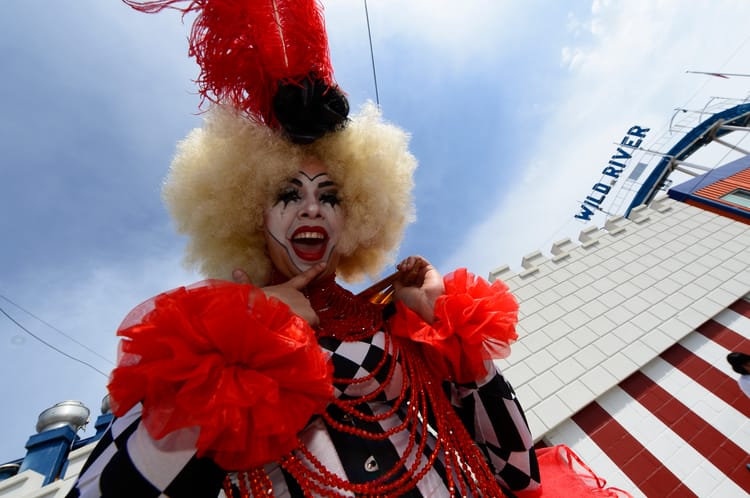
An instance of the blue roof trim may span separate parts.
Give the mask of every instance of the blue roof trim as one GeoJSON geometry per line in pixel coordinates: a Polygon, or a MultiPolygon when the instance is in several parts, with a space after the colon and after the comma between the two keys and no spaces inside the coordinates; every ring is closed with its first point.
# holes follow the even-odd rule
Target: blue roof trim
{"type": "Polygon", "coordinates": [[[681,200],[671,194],[681,195],[685,198],[696,191],[704,187],[715,183],[731,176],[739,172],[750,168],[750,156],[745,156],[720,167],[686,181],[678,185],[671,188],[667,195],[677,200],[681,200]]]}
{"type": "MultiPolygon", "coordinates": [[[[657,188],[665,179],[669,172],[667,169],[672,158],[682,161],[703,146],[710,143],[711,139],[707,138],[706,134],[718,121],[723,120],[728,124],[743,126],[750,124],[750,103],[742,104],[712,115],[689,132],[670,149],[650,174],[634,197],[625,214],[626,218],[633,208],[651,201],[656,192],[657,188]]],[[[731,132],[730,130],[719,129],[716,134],[717,138],[731,132]]]]}

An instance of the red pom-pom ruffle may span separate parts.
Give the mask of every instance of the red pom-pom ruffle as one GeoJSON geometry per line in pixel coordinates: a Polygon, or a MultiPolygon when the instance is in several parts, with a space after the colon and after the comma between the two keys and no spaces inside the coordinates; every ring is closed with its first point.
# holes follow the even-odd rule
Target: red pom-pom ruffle
{"type": "Polygon", "coordinates": [[[460,383],[475,382],[488,374],[485,360],[505,358],[510,354],[510,344],[517,339],[516,329],[518,304],[506,285],[498,280],[491,284],[461,268],[444,277],[445,294],[437,299],[435,305],[435,322],[428,325],[421,317],[399,302],[395,303],[398,311],[391,321],[393,333],[423,344],[426,357],[436,371],[447,379],[460,383]]]}
{"type": "Polygon", "coordinates": [[[322,412],[332,396],[332,368],[325,353],[320,348],[309,325],[278,300],[268,299],[262,291],[251,286],[218,281],[206,281],[189,288],[180,288],[160,295],[140,305],[128,315],[117,333],[122,337],[118,367],[113,371],[109,387],[114,414],[121,416],[138,402],[143,402],[143,423],[151,436],[157,440],[178,429],[199,426],[200,432],[197,444],[198,455],[212,457],[217,464],[228,470],[251,468],[276,460],[297,446],[296,436],[313,414],[322,412]]]}

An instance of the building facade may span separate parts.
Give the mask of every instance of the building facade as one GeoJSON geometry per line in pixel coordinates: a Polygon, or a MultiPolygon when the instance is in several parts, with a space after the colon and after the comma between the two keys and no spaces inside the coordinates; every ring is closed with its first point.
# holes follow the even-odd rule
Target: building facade
{"type": "Polygon", "coordinates": [[[642,497],[743,497],[750,493],[750,473],[745,466],[750,460],[750,401],[744,397],[725,358],[729,351],[750,349],[750,225],[665,197],[632,212],[629,219],[611,218],[602,229],[583,230],[578,245],[567,239],[554,244],[549,259],[538,252],[524,257],[522,273],[512,273],[504,266],[491,275],[507,282],[520,301],[519,339],[510,358],[502,365],[525,408],[533,433],[546,444],[568,444],[595,472],[607,478],[610,484],[642,497]]]}

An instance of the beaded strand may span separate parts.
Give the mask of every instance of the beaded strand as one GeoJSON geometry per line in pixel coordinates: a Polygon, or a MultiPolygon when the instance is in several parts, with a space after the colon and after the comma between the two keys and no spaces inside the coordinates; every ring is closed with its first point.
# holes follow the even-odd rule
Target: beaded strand
{"type": "MultiPolygon", "coordinates": [[[[375,480],[363,483],[351,482],[326,468],[299,439],[296,449],[277,462],[297,481],[306,496],[343,497],[353,494],[365,498],[399,496],[416,486],[434,466],[440,455],[444,464],[446,484],[450,495],[500,497],[504,495],[484,457],[459,418],[443,391],[441,382],[434,382],[432,372],[422,353],[421,346],[410,341],[393,337],[387,329],[384,334],[384,355],[368,375],[355,379],[335,378],[333,383],[347,385],[361,384],[372,380],[385,368],[391,358],[385,378],[372,391],[352,399],[332,399],[331,403],[353,419],[365,422],[380,422],[390,418],[405,406],[404,422],[381,432],[369,431],[335,420],[327,410],[321,416],[333,430],[351,434],[366,440],[385,440],[398,433],[408,431],[408,443],[396,463],[375,480]],[[376,398],[392,384],[399,362],[403,379],[399,393],[388,410],[370,415],[358,407],[376,398]],[[435,448],[426,456],[429,416],[435,417],[435,448]]],[[[306,289],[306,295],[321,321],[316,331],[319,337],[329,337],[348,342],[369,338],[389,325],[381,319],[383,306],[360,299],[336,284],[332,276],[306,289]]],[[[272,483],[262,467],[237,473],[240,498],[273,496],[272,483]]],[[[223,485],[228,498],[236,498],[228,477],[223,485]]]]}
{"type": "MultiPolygon", "coordinates": [[[[302,448],[301,451],[305,457],[325,479],[336,483],[336,487],[347,490],[368,494],[381,494],[409,479],[419,466],[420,460],[419,456],[423,455],[428,438],[422,437],[416,453],[418,457],[414,459],[414,463],[407,472],[396,481],[389,483],[385,482],[390,479],[403,469],[413,451],[419,428],[419,413],[426,413],[427,399],[422,390],[415,390],[418,394],[410,406],[411,416],[406,416],[406,422],[412,426],[409,436],[409,442],[401,457],[387,473],[375,480],[364,484],[362,488],[353,483],[343,480],[338,476],[333,474],[320,464],[307,448],[302,448]],[[381,483],[386,483],[376,490],[372,488],[381,483]],[[348,489],[354,485],[358,489],[348,489]],[[413,407],[419,406],[419,410],[413,407]]],[[[412,483],[416,484],[432,466],[438,453],[436,447],[427,464],[420,474],[419,479],[411,479],[412,483]]],[[[297,470],[305,474],[309,474],[310,470],[303,466],[297,470]]],[[[409,368],[410,363],[405,361],[404,364],[405,370],[409,368]]],[[[358,434],[362,437],[374,439],[370,436],[358,434]]]]}

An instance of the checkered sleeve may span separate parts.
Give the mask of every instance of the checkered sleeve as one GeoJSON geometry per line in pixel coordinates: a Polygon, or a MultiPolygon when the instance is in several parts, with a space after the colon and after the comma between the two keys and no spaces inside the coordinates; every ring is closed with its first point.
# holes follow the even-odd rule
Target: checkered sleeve
{"type": "Polygon", "coordinates": [[[141,406],[140,403],[123,416],[116,419],[102,437],[85,464],[74,486],[66,498],[83,497],[87,498],[102,497],[116,498],[123,497],[158,498],[164,497],[177,498],[214,498],[218,496],[225,474],[211,459],[195,457],[195,443],[197,439],[197,430],[187,429],[176,431],[157,441],[151,438],[141,423],[141,406]]]}
{"type": "Polygon", "coordinates": [[[540,486],[540,476],[532,437],[524,413],[512,387],[499,371],[488,361],[489,373],[481,382],[457,385],[451,385],[451,400],[471,436],[480,447],[498,480],[505,486],[513,490],[533,490],[540,486]]]}

